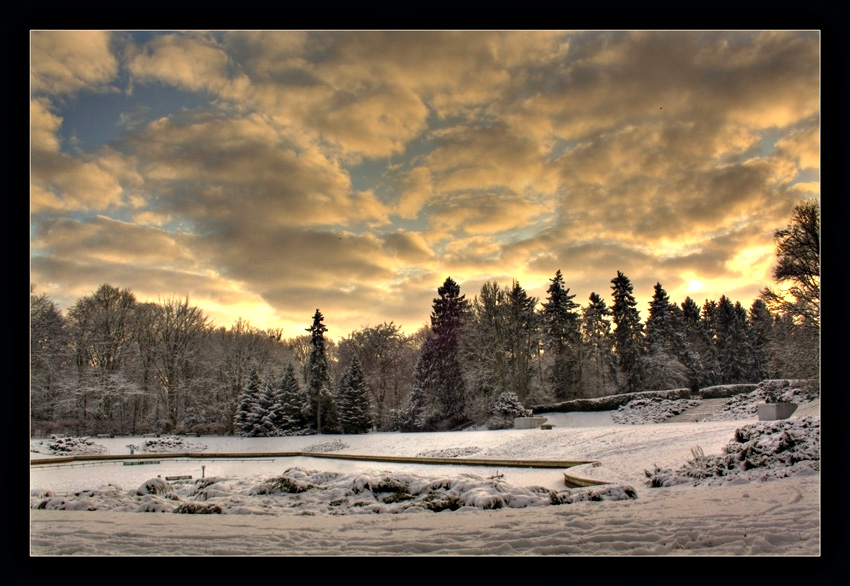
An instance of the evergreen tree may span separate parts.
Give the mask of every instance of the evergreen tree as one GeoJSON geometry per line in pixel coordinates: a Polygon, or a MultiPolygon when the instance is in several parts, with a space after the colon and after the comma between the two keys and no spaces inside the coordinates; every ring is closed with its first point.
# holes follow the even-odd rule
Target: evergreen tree
{"type": "Polygon", "coordinates": [[[715,363],[712,359],[713,355],[713,345],[704,326],[701,316],[701,308],[692,298],[687,297],[681,306],[682,310],[682,320],[687,360],[685,364],[689,372],[689,388],[693,391],[697,391],[715,379],[716,373],[715,363]]]}
{"type": "Polygon", "coordinates": [[[746,312],[740,304],[732,304],[731,300],[724,295],[720,299],[714,311],[715,344],[720,372],[720,384],[730,384],[752,382],[748,378],[750,358],[751,354],[748,343],[749,335],[747,328],[746,312]]]}
{"type": "Polygon", "coordinates": [[[338,431],[338,425],[336,404],[332,393],[325,344],[324,334],[328,329],[323,323],[323,316],[318,308],[313,317],[313,324],[307,329],[311,336],[311,351],[308,361],[307,393],[309,404],[310,425],[319,435],[325,431],[333,433],[338,431]]]}
{"type": "Polygon", "coordinates": [[[504,391],[497,396],[490,410],[491,416],[487,423],[488,429],[505,429],[513,427],[514,419],[518,417],[526,417],[531,415],[531,410],[525,408],[521,401],[515,393],[508,391],[504,391]]]}
{"type": "Polygon", "coordinates": [[[414,387],[418,386],[425,396],[421,399],[431,399],[436,409],[435,416],[445,424],[452,425],[465,420],[465,387],[459,359],[460,345],[468,303],[464,295],[460,295],[460,286],[449,277],[438,290],[438,298],[434,299],[431,317],[431,335],[425,341],[420,358],[421,365],[417,364],[414,387]]]}
{"type": "Polygon", "coordinates": [[[396,412],[395,425],[401,431],[425,431],[434,429],[439,416],[435,404],[435,397],[433,391],[437,360],[435,356],[436,345],[430,340],[434,337],[433,331],[429,331],[421,350],[414,369],[414,384],[406,405],[396,412]]]}
{"type": "Polygon", "coordinates": [[[371,414],[371,406],[370,395],[365,382],[361,365],[359,358],[355,355],[341,381],[338,406],[340,427],[343,433],[350,434],[367,433],[374,423],[371,414]]]}
{"type": "Polygon", "coordinates": [[[309,427],[309,423],[303,412],[309,404],[299,385],[293,364],[289,362],[278,385],[277,403],[280,407],[278,434],[286,436],[293,435],[300,435],[306,432],[309,427]]]}
{"type": "Polygon", "coordinates": [[[467,393],[467,412],[478,421],[488,418],[494,397],[508,389],[508,371],[506,349],[507,314],[506,291],[495,282],[485,282],[482,286],[480,294],[473,299],[470,305],[462,339],[461,350],[464,380],[467,393]]]}
{"type": "Polygon", "coordinates": [[[558,269],[547,290],[547,301],[542,304],[541,315],[545,350],[549,357],[548,381],[552,388],[556,397],[562,399],[573,398],[581,394],[580,316],[578,312],[579,305],[573,301],[575,294],[571,295],[565,286],[561,271],[558,269]]]}
{"type": "Polygon", "coordinates": [[[646,325],[646,342],[645,383],[649,388],[661,390],[680,387],[688,383],[688,370],[684,364],[683,357],[686,351],[682,322],[683,313],[678,306],[670,302],[668,295],[659,282],[655,284],[646,325]]]}
{"type": "Polygon", "coordinates": [[[249,376],[248,384],[244,388],[235,417],[234,426],[235,431],[241,436],[252,437],[259,422],[257,415],[260,411],[259,406],[259,400],[262,382],[256,370],[252,370],[249,376]]]}
{"type": "Polygon", "coordinates": [[[642,360],[645,354],[645,345],[643,325],[640,321],[639,312],[636,308],[637,303],[633,294],[633,287],[629,279],[618,270],[617,277],[611,280],[613,293],[612,317],[615,325],[614,338],[614,352],[617,357],[619,370],[623,378],[620,384],[620,392],[634,392],[644,390],[644,378],[642,360]]]}
{"type": "Polygon", "coordinates": [[[765,302],[761,299],[755,299],[748,312],[749,330],[753,361],[750,378],[752,382],[761,381],[768,378],[769,348],[773,325],[773,318],[765,302]]]}
{"type": "Polygon", "coordinates": [[[532,387],[533,369],[532,365],[537,349],[538,315],[535,310],[537,298],[529,297],[518,281],[514,281],[512,287],[506,295],[507,306],[506,335],[504,340],[506,344],[507,370],[510,388],[516,395],[520,401],[525,401],[529,396],[532,387]]]}
{"type": "Polygon", "coordinates": [[[582,342],[585,349],[585,361],[587,366],[582,369],[582,387],[588,397],[608,395],[615,383],[616,370],[615,357],[612,351],[611,324],[610,317],[612,313],[602,298],[597,293],[592,292],[587,306],[582,309],[582,322],[581,326],[582,342]]]}
{"type": "Polygon", "coordinates": [[[257,404],[256,421],[253,434],[254,437],[274,437],[278,435],[278,431],[280,427],[280,406],[277,401],[276,384],[274,377],[270,373],[263,382],[261,386],[257,404]]]}

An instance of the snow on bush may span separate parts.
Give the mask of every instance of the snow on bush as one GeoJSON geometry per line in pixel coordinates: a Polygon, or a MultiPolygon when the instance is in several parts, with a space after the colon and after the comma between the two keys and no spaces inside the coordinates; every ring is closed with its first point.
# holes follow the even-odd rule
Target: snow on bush
{"type": "Polygon", "coordinates": [[[520,487],[504,482],[502,474],[486,477],[463,473],[455,476],[431,477],[404,473],[374,472],[344,474],[310,470],[293,467],[278,476],[257,480],[220,477],[198,479],[190,485],[172,485],[160,478],[152,478],[135,490],[127,491],[111,486],[101,490],[84,491],[71,495],[56,495],[48,491],[33,491],[29,508],[41,508],[199,514],[247,514],[268,515],[297,514],[301,515],[330,514],[334,515],[387,513],[391,514],[454,511],[465,508],[484,510],[562,505],[586,501],[636,499],[634,489],[622,486],[605,486],[584,490],[552,490],[541,487],[520,487]]]}
{"type": "Polygon", "coordinates": [[[50,439],[39,441],[35,446],[31,447],[31,452],[36,453],[58,455],[97,454],[106,453],[106,449],[103,445],[98,444],[86,437],[60,437],[53,434],[50,439]]]}
{"type": "Polygon", "coordinates": [[[172,485],[168,482],[160,478],[154,478],[147,481],[136,490],[136,495],[144,495],[151,494],[161,496],[175,500],[178,498],[172,485]]]}
{"type": "Polygon", "coordinates": [[[692,407],[699,405],[699,401],[691,400],[673,400],[653,397],[635,399],[626,404],[619,407],[612,415],[613,422],[620,424],[633,424],[660,423],[692,407]]]}
{"type": "Polygon", "coordinates": [[[820,470],[820,417],[800,418],[750,424],[736,430],[735,439],[724,447],[722,455],[706,456],[699,447],[692,448],[692,458],[677,470],[656,468],[652,471],[645,471],[648,487],[663,487],[681,484],[698,484],[716,485],[768,480],[802,474],[810,474],[820,470]]]}
{"type": "Polygon", "coordinates": [[[206,450],[207,446],[196,442],[190,442],[186,438],[179,436],[166,436],[164,437],[147,439],[140,445],[128,444],[126,447],[135,452],[144,453],[167,453],[198,452],[206,450]]]}
{"type": "Polygon", "coordinates": [[[711,416],[701,421],[720,421],[742,419],[757,416],[758,404],[778,402],[789,402],[801,405],[817,400],[820,395],[817,381],[806,379],[773,379],[763,381],[750,393],[737,395],[731,398],[724,408],[711,416]]]}
{"type": "Polygon", "coordinates": [[[303,449],[302,452],[313,453],[323,453],[340,451],[349,448],[349,445],[338,439],[332,441],[314,444],[303,449]]]}

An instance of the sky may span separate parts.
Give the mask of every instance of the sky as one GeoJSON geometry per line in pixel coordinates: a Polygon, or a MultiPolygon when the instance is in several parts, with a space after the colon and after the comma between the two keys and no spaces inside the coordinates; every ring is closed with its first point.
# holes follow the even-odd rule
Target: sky
{"type": "Polygon", "coordinates": [[[320,308],[330,338],[339,339],[358,329],[393,322],[409,334],[427,323],[438,288],[450,276],[471,300],[489,280],[509,287],[514,279],[541,302],[557,269],[582,307],[594,291],[611,305],[611,282],[619,270],[631,280],[642,319],[658,282],[675,302],[727,298],[749,307],[762,289],[773,285],[774,231],[787,225],[796,202],[820,197],[820,32],[814,31],[108,31],[31,31],[31,137],[30,250],[31,281],[63,310],[104,284],[130,289],[141,302],[188,297],[220,326],[229,327],[240,318],[259,328],[281,328],[287,338],[303,334],[320,308]]]}
{"type": "MultiPolygon", "coordinates": [[[[92,445],[77,453],[125,454],[184,452],[231,453],[231,458],[161,458],[153,464],[126,466],[114,461],[31,466],[30,476],[30,548],[32,556],[665,556],[821,556],[820,407],[820,399],[800,405],[787,421],[759,422],[756,416],[738,413],[737,419],[667,423],[648,422],[659,413],[647,408],[643,422],[631,412],[628,424],[617,424],[619,411],[544,413],[553,429],[409,433],[385,432],[354,435],[266,438],[213,437],[148,439],[139,437],[88,438],[92,445]],[[685,472],[697,446],[708,459],[720,456],[741,428],[757,426],[743,445],[762,466],[748,470],[732,467],[726,476],[696,480],[685,472]],[[408,464],[309,457],[317,451],[331,456],[354,455],[493,459],[493,466],[408,464]],[[431,512],[410,504],[435,491],[458,496],[466,505],[454,511],[431,512]],[[298,494],[271,494],[259,489],[280,476],[319,486],[298,494]],[[584,461],[589,463],[567,468],[503,467],[499,459],[584,461]],[[405,484],[413,499],[384,503],[388,492],[373,488],[389,479],[405,484]],[[172,514],[173,509],[188,502],[221,508],[222,514],[172,514]],[[566,488],[563,473],[603,483],[589,488],[566,488]],[[240,458],[238,454],[300,451],[298,458],[240,458]],[[178,498],[154,494],[146,485],[166,480],[178,498]],[[645,470],[667,479],[661,487],[649,487],[645,470]],[[569,501],[554,505],[547,503],[548,490],[569,501]],[[789,451],[773,453],[779,442],[787,447],[789,434],[796,439],[789,451]],[[501,509],[487,509],[496,498],[505,503],[501,509]],[[784,461],[792,452],[799,461],[790,466],[784,461]],[[167,480],[170,476],[192,476],[185,480],[167,480]],[[587,501],[592,492],[603,500],[587,501]]],[[[31,461],[51,457],[49,439],[31,439],[31,461]]]]}

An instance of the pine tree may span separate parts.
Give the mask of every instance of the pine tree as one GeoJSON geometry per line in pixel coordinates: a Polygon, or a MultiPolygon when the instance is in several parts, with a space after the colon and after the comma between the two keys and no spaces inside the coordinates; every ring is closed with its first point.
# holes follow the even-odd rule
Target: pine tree
{"type": "Polygon", "coordinates": [[[729,298],[724,295],[720,299],[714,312],[715,347],[717,353],[721,384],[730,384],[750,382],[748,375],[750,370],[751,354],[748,342],[749,336],[746,313],[740,303],[733,304],[729,298]]]}
{"type": "Polygon", "coordinates": [[[245,387],[235,416],[234,427],[235,431],[241,436],[252,437],[258,420],[257,416],[259,412],[259,397],[262,383],[256,370],[252,370],[249,376],[248,384],[245,387]]]}
{"type": "Polygon", "coordinates": [[[449,276],[442,286],[438,288],[438,298],[433,299],[433,309],[431,315],[431,335],[425,340],[419,362],[428,361],[418,366],[415,373],[415,384],[426,395],[420,399],[432,400],[436,410],[435,417],[450,426],[465,420],[465,398],[466,392],[459,359],[460,345],[468,303],[464,295],[460,295],[460,286],[449,276]]]}
{"type": "Polygon", "coordinates": [[[680,387],[688,383],[689,373],[682,358],[686,351],[683,329],[683,313],[678,306],[670,302],[668,295],[659,282],[655,284],[646,325],[646,344],[645,383],[649,388],[661,390],[680,387]]]}
{"type": "Polygon", "coordinates": [[[361,365],[359,358],[355,355],[352,359],[351,364],[343,376],[340,386],[338,407],[340,427],[343,433],[350,434],[368,433],[374,423],[371,414],[371,406],[370,395],[365,382],[361,365]]]}
{"type": "Polygon", "coordinates": [[[261,386],[257,404],[256,416],[255,417],[256,421],[252,435],[255,437],[274,437],[278,435],[278,430],[280,426],[280,407],[277,402],[276,389],[276,381],[270,373],[263,382],[261,386]]]}
{"type": "Polygon", "coordinates": [[[629,279],[618,270],[616,278],[612,279],[613,300],[612,315],[615,326],[614,337],[614,351],[618,361],[618,366],[623,379],[620,384],[620,392],[634,392],[644,390],[644,378],[641,358],[645,355],[645,345],[643,325],[640,321],[639,312],[636,308],[637,303],[633,295],[633,287],[629,279]]]}
{"type": "Polygon", "coordinates": [[[489,417],[492,403],[495,396],[508,389],[508,381],[506,347],[507,316],[506,291],[495,282],[485,282],[482,286],[480,294],[473,299],[470,305],[461,346],[461,356],[465,385],[467,393],[467,412],[477,420],[482,420],[489,417]]]}
{"type": "Polygon", "coordinates": [[[434,335],[430,330],[421,350],[414,369],[414,383],[407,404],[396,412],[395,425],[401,431],[424,431],[433,430],[439,417],[437,410],[434,405],[436,399],[433,390],[436,368],[435,345],[431,340],[434,335]]]}
{"type": "Polygon", "coordinates": [[[694,393],[715,379],[715,361],[713,361],[713,345],[704,326],[701,316],[701,308],[691,297],[687,297],[681,306],[682,310],[682,319],[686,360],[685,364],[689,372],[689,387],[694,393]]]}
{"type": "Polygon", "coordinates": [[[769,349],[773,325],[773,318],[765,302],[761,299],[755,299],[750,307],[748,315],[750,339],[753,355],[751,378],[752,382],[768,379],[769,349]]]}
{"type": "Polygon", "coordinates": [[[277,402],[280,407],[280,420],[278,430],[279,435],[301,435],[309,429],[309,423],[303,413],[308,403],[305,395],[300,389],[293,364],[289,362],[278,385],[277,402]]]}
{"type": "Polygon", "coordinates": [[[616,377],[615,357],[612,351],[611,322],[610,317],[612,313],[604,301],[595,291],[590,294],[588,305],[582,309],[582,322],[581,326],[582,342],[585,349],[585,359],[587,367],[582,369],[582,385],[586,396],[593,397],[609,394],[616,377]]]}
{"type": "Polygon", "coordinates": [[[537,348],[538,315],[535,310],[537,298],[528,296],[525,290],[520,285],[516,279],[506,296],[507,306],[506,334],[505,338],[507,355],[507,371],[510,387],[521,402],[527,400],[532,388],[533,369],[532,364],[537,348]]]}
{"type": "Polygon", "coordinates": [[[338,431],[337,409],[331,389],[330,377],[325,349],[324,334],[328,328],[322,323],[324,318],[318,308],[313,317],[313,324],[307,330],[311,335],[311,351],[308,362],[307,394],[309,401],[309,412],[311,419],[311,426],[319,435],[325,431],[333,433],[338,431]]]}
{"type": "Polygon", "coordinates": [[[526,417],[531,415],[531,410],[525,408],[521,401],[515,393],[508,391],[504,391],[497,396],[490,410],[492,415],[487,424],[488,429],[504,429],[513,427],[513,422],[516,417],[526,417]]]}
{"type": "Polygon", "coordinates": [[[572,398],[580,395],[581,372],[580,323],[579,305],[573,301],[575,294],[571,295],[565,286],[561,271],[558,269],[547,290],[547,301],[542,304],[541,315],[545,350],[549,357],[548,381],[557,398],[564,399],[572,398]]]}

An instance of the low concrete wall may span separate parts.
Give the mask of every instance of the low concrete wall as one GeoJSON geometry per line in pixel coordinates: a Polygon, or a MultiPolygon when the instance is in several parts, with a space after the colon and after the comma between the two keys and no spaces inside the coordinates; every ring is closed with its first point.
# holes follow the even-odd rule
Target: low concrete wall
{"type": "Polygon", "coordinates": [[[547,421],[547,417],[537,416],[530,417],[522,417],[514,419],[514,429],[531,429],[539,427],[547,421]]]}
{"type": "Polygon", "coordinates": [[[758,413],[758,417],[760,421],[769,421],[787,419],[792,415],[797,408],[797,404],[793,403],[766,403],[757,405],[758,413]]]}

